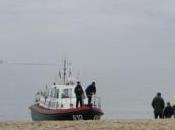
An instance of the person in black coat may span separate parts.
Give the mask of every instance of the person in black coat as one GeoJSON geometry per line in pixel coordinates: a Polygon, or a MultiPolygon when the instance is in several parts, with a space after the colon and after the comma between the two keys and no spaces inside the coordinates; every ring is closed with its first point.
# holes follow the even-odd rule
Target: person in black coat
{"type": "Polygon", "coordinates": [[[88,105],[92,105],[91,102],[92,98],[93,97],[91,96],[96,94],[96,89],[95,82],[91,82],[93,83],[87,87],[85,91],[86,91],[86,94],[88,98],[88,105]]]}
{"type": "Polygon", "coordinates": [[[80,107],[82,107],[83,103],[83,97],[84,93],[80,82],[78,80],[77,85],[74,90],[76,97],[76,109],[78,106],[80,102],[80,107]]]}
{"type": "Polygon", "coordinates": [[[170,103],[171,102],[167,102],[167,106],[165,108],[163,114],[165,119],[166,118],[171,118],[174,114],[174,110],[170,103]]]}
{"type": "Polygon", "coordinates": [[[163,118],[163,112],[165,105],[164,100],[161,96],[161,94],[162,93],[158,92],[156,97],[153,98],[152,102],[152,106],[154,110],[154,116],[156,120],[158,117],[160,118],[163,118]]]}

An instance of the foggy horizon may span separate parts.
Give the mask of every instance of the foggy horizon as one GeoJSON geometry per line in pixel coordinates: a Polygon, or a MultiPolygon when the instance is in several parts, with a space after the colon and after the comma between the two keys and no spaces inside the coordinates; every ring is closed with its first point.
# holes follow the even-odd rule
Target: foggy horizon
{"type": "Polygon", "coordinates": [[[175,1],[171,0],[141,0],[143,1],[135,0],[82,0],[24,0],[5,0],[7,1],[0,0],[0,58],[4,63],[0,65],[0,84],[1,88],[0,95],[0,101],[3,106],[0,110],[0,119],[11,119],[15,118],[20,119],[30,119],[28,107],[32,102],[34,94],[38,89],[42,89],[47,82],[53,81],[60,67],[32,66],[23,66],[11,65],[7,63],[11,63],[56,64],[61,64],[62,60],[66,57],[72,64],[75,74],[80,73],[80,78],[85,88],[93,80],[97,81],[97,93],[102,97],[102,105],[105,113],[104,118],[153,118],[152,108],[150,104],[152,99],[159,90],[166,101],[170,101],[175,92],[174,88],[175,82],[175,61],[174,57],[175,53],[175,39],[174,35],[175,31],[175,9],[174,7],[175,1]],[[4,115],[8,106],[10,110],[15,109],[16,115],[11,112],[8,115],[4,115]]]}

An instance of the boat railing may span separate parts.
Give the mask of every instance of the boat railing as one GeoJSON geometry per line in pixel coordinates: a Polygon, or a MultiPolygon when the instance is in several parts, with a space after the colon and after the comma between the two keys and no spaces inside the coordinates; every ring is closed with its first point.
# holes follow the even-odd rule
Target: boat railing
{"type": "Polygon", "coordinates": [[[97,96],[93,95],[95,96],[92,96],[92,107],[102,108],[101,107],[101,98],[97,96]]]}
{"type": "MultiPolygon", "coordinates": [[[[65,98],[61,98],[61,99],[49,97],[49,98],[44,97],[40,97],[40,99],[38,103],[42,106],[46,108],[55,109],[73,108],[77,107],[76,106],[76,97],[65,98]]],[[[94,95],[93,97],[92,95],[92,101],[90,106],[92,107],[101,108],[101,101],[100,97],[94,95]]],[[[83,104],[86,106],[88,106],[88,100],[86,96],[83,100],[83,104]]]]}

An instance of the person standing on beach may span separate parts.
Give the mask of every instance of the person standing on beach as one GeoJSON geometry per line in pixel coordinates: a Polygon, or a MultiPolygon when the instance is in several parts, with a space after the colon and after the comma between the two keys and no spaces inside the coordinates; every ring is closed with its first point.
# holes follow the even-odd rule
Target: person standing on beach
{"type": "Polygon", "coordinates": [[[87,87],[85,91],[86,91],[86,93],[88,100],[88,105],[91,106],[92,104],[91,105],[92,96],[96,94],[96,89],[95,82],[91,82],[93,83],[91,84],[87,87]]]}
{"type": "Polygon", "coordinates": [[[165,108],[163,114],[165,119],[166,118],[171,118],[174,114],[174,110],[170,103],[171,102],[167,102],[167,106],[165,108]]]}
{"type": "Polygon", "coordinates": [[[81,84],[78,80],[77,85],[74,90],[76,97],[76,108],[77,108],[79,103],[80,103],[80,107],[82,107],[83,103],[83,98],[84,92],[82,88],[81,84]]]}
{"type": "Polygon", "coordinates": [[[161,96],[161,94],[159,91],[156,96],[153,98],[152,102],[152,106],[154,110],[154,116],[156,120],[158,117],[160,118],[163,118],[163,112],[165,105],[164,100],[161,96]]]}

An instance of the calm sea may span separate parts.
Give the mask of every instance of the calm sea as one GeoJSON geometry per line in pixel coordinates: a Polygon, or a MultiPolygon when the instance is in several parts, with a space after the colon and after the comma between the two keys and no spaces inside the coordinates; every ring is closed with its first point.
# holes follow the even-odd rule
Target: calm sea
{"type": "MultiPolygon", "coordinates": [[[[129,71],[122,71],[112,68],[104,71],[103,72],[100,68],[95,71],[82,71],[82,75],[80,75],[83,86],[86,87],[90,83],[92,79],[95,79],[97,83],[97,88],[98,94],[101,98],[102,104],[102,108],[105,114],[102,119],[108,119],[143,118],[153,118],[151,103],[152,98],[154,97],[157,91],[161,91],[163,96],[166,101],[170,101],[174,93],[173,86],[174,88],[174,80],[172,74],[166,73],[163,74],[157,70],[155,74],[154,70],[150,76],[151,72],[145,71],[139,71],[135,72],[135,70],[129,71]]],[[[39,90],[44,88],[47,83],[54,81],[57,74],[58,68],[54,67],[42,66],[30,66],[6,65],[2,64],[0,67],[0,116],[0,120],[31,120],[30,115],[29,107],[33,102],[35,92],[39,90]]]]}

